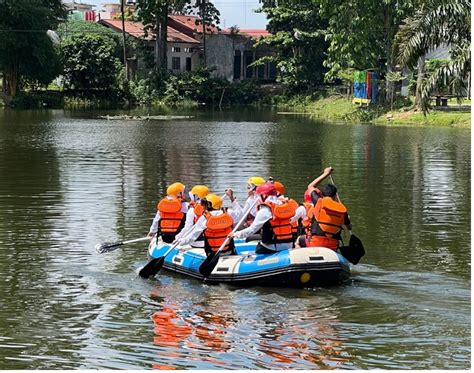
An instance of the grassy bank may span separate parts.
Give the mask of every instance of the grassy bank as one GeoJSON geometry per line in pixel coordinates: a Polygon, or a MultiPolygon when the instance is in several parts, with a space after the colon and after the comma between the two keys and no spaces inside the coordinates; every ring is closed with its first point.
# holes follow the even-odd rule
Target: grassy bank
{"type": "Polygon", "coordinates": [[[420,125],[462,127],[470,128],[471,120],[471,112],[456,111],[458,105],[454,103],[450,104],[453,110],[437,111],[433,110],[425,117],[422,113],[412,110],[412,103],[407,100],[395,102],[393,111],[381,105],[359,105],[353,104],[349,98],[341,95],[331,95],[312,98],[305,96],[297,96],[290,98],[286,98],[281,96],[273,98],[272,106],[273,104],[281,114],[302,113],[318,119],[341,122],[368,122],[376,124],[401,125],[420,125]]]}

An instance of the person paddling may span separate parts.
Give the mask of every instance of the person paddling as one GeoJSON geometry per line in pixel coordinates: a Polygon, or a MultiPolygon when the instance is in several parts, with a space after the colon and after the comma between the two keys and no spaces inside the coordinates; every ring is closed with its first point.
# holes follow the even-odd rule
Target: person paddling
{"type": "Polygon", "coordinates": [[[167,243],[171,243],[175,240],[176,234],[184,227],[186,214],[188,210],[188,205],[184,198],[185,185],[179,182],[175,182],[167,188],[167,196],[157,203],[157,211],[151,226],[147,237],[151,239],[157,234],[162,238],[163,242],[167,243]]]}
{"type": "Polygon", "coordinates": [[[295,210],[295,214],[290,220],[292,228],[292,234],[295,241],[298,235],[302,234],[303,230],[302,225],[302,221],[307,218],[307,211],[303,205],[299,205],[297,201],[284,195],[286,191],[284,185],[278,181],[274,181],[275,188],[277,192],[277,197],[280,201],[289,203],[293,206],[295,210]]]}
{"type": "MultiPolygon", "coordinates": [[[[245,222],[245,226],[250,226],[254,219],[257,213],[257,209],[258,203],[254,205],[254,200],[261,198],[256,195],[255,191],[257,187],[264,184],[265,180],[261,177],[257,176],[252,176],[247,181],[247,198],[245,202],[244,207],[240,210],[247,211],[252,205],[253,207],[248,214],[245,222]]],[[[232,188],[227,188],[226,192],[231,202],[236,201],[236,197],[234,197],[232,188]]]]}
{"type": "MultiPolygon", "coordinates": [[[[192,232],[186,236],[177,240],[176,243],[181,246],[191,243],[191,246],[203,233],[204,237],[204,244],[206,255],[217,252],[220,247],[231,231],[234,224],[241,215],[241,208],[235,200],[229,209],[222,209],[223,200],[222,197],[212,194],[208,194],[203,200],[206,207],[202,216],[198,219],[192,232]]],[[[232,239],[221,251],[222,255],[234,253],[234,247],[232,239]]]]}
{"type": "MultiPolygon", "coordinates": [[[[190,201],[188,206],[188,210],[186,216],[185,224],[182,230],[176,235],[175,239],[178,240],[183,237],[191,230],[194,225],[202,215],[205,209],[203,201],[204,199],[210,192],[208,187],[204,185],[195,185],[189,193],[190,201]]],[[[201,235],[193,244],[194,247],[204,247],[204,237],[201,235]]]]}
{"type": "Polygon", "coordinates": [[[230,238],[244,239],[262,230],[262,239],[258,244],[255,251],[256,254],[268,254],[292,248],[293,244],[292,228],[290,222],[290,218],[294,216],[295,209],[292,204],[278,200],[275,185],[271,182],[267,182],[256,188],[255,192],[262,202],[258,207],[258,211],[252,224],[247,228],[229,235],[230,238]]]}
{"type": "Polygon", "coordinates": [[[338,249],[341,238],[341,233],[344,226],[350,231],[352,227],[346,207],[337,200],[337,188],[332,184],[327,184],[317,189],[318,184],[331,175],[333,171],[332,167],[327,167],[322,174],[309,184],[308,190],[311,190],[311,196],[314,207],[308,211],[308,218],[310,222],[310,237],[300,238],[297,241],[299,246],[303,247],[308,246],[320,246],[336,250],[338,249]]]}

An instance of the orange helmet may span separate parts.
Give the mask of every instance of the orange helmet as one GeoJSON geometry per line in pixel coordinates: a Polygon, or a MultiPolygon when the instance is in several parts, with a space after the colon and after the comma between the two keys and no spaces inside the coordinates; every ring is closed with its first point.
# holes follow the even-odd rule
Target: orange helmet
{"type": "Polygon", "coordinates": [[[274,184],[276,190],[278,194],[283,195],[285,194],[285,189],[284,185],[280,182],[279,181],[275,181],[274,184]]]}

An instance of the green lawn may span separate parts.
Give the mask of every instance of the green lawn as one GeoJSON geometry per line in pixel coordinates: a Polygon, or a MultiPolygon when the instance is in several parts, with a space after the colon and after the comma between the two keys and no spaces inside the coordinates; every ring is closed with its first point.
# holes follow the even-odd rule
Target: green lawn
{"type": "MultiPolygon", "coordinates": [[[[287,110],[294,113],[302,113],[313,117],[331,121],[358,122],[369,122],[377,124],[396,125],[419,125],[465,127],[470,127],[471,123],[471,112],[449,111],[437,111],[433,110],[425,117],[422,113],[411,110],[410,101],[405,101],[406,107],[401,102],[393,106],[398,108],[391,111],[385,107],[372,105],[367,106],[363,105],[352,104],[351,100],[346,97],[339,95],[312,99],[303,96],[291,98],[285,102],[278,103],[277,106],[279,111],[287,110]]],[[[454,102],[449,102],[450,106],[457,106],[458,104],[454,98],[454,102]]],[[[470,100],[464,100],[462,105],[470,105],[470,100]]]]}

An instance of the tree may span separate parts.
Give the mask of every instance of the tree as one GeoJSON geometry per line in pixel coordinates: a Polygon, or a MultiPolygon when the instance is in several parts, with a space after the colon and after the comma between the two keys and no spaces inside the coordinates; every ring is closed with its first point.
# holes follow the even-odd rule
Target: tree
{"type": "Polygon", "coordinates": [[[417,87],[418,98],[417,105],[426,113],[429,109],[430,93],[441,80],[450,80],[454,91],[461,96],[464,83],[470,73],[471,59],[470,52],[471,24],[470,20],[471,6],[470,0],[427,0],[413,15],[406,18],[397,34],[394,48],[398,62],[403,65],[412,68],[417,64],[424,61],[424,56],[429,50],[434,49],[442,45],[449,45],[451,49],[451,59],[439,64],[426,78],[423,74],[419,74],[419,83],[417,87]]]}
{"type": "MultiPolygon", "coordinates": [[[[395,64],[393,50],[393,41],[404,18],[413,13],[422,0],[319,0],[322,14],[328,21],[328,27],[325,34],[329,45],[325,66],[329,69],[327,76],[329,78],[337,76],[338,71],[348,68],[354,68],[359,70],[376,67],[380,69],[382,73],[393,71],[395,64]]],[[[393,82],[387,82],[386,99],[390,102],[393,94],[393,82]]]]}
{"type": "Polygon", "coordinates": [[[137,0],[137,12],[138,18],[142,21],[145,26],[145,34],[150,32],[155,35],[156,41],[155,54],[156,52],[156,67],[158,71],[167,69],[167,22],[170,6],[170,0],[137,0]]]}
{"type": "Polygon", "coordinates": [[[49,30],[54,30],[66,18],[66,12],[60,0],[2,0],[0,4],[0,69],[3,73],[7,84],[7,96],[15,97],[20,87],[28,83],[46,84],[53,80],[60,72],[60,66],[58,62],[58,58],[51,40],[46,33],[49,30]]]}
{"type": "Polygon", "coordinates": [[[267,14],[268,23],[267,30],[273,34],[259,40],[255,45],[269,45],[277,51],[276,55],[264,57],[255,63],[259,64],[269,61],[275,62],[279,72],[278,80],[287,85],[290,90],[298,91],[311,88],[314,84],[322,82],[325,71],[323,65],[324,57],[326,53],[327,45],[324,39],[324,30],[327,26],[327,22],[321,18],[317,0],[262,0],[262,7],[259,11],[267,14]]]}
{"type": "Polygon", "coordinates": [[[188,5],[185,9],[188,14],[194,14],[198,16],[196,20],[196,25],[206,25],[202,27],[203,56],[204,64],[207,60],[206,38],[206,34],[212,32],[211,25],[216,25],[217,26],[220,22],[220,13],[213,3],[207,0],[197,0],[192,4],[188,5]]]}
{"type": "Polygon", "coordinates": [[[59,33],[62,39],[60,48],[63,62],[64,70],[65,85],[72,88],[78,89],[89,90],[96,89],[107,90],[116,85],[117,77],[121,67],[120,61],[117,57],[117,36],[113,31],[94,23],[80,22],[69,22],[62,27],[59,33]]]}

